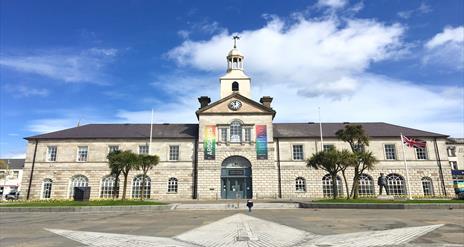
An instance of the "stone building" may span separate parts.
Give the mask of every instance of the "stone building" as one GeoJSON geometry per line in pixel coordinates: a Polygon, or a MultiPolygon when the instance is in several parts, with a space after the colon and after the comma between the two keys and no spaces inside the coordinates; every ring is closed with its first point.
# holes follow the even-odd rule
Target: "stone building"
{"type": "Polygon", "coordinates": [[[456,170],[464,170],[464,138],[449,138],[447,142],[447,148],[449,163],[451,167],[451,169],[456,170]]]}
{"type": "MultiPolygon", "coordinates": [[[[361,179],[360,194],[371,196],[378,193],[376,183],[379,173],[386,173],[390,193],[397,195],[407,194],[406,177],[400,134],[410,137],[419,138],[427,142],[427,147],[422,149],[406,148],[405,155],[409,165],[410,189],[413,196],[453,196],[452,181],[446,146],[447,135],[433,133],[385,123],[322,123],[323,146],[321,142],[319,123],[274,123],[273,119],[277,113],[272,107],[272,98],[268,96],[262,97],[258,103],[251,98],[251,79],[244,72],[244,55],[234,46],[227,56],[227,73],[220,78],[220,99],[213,103],[208,96],[200,96],[199,101],[200,105],[196,113],[198,124],[153,124],[153,140],[150,145],[150,124],[91,124],[26,138],[28,142],[23,183],[23,194],[33,198],[70,198],[74,187],[91,186],[91,198],[112,198],[114,179],[109,173],[107,154],[113,150],[131,150],[136,153],[150,153],[160,156],[160,163],[148,173],[146,196],[157,199],[168,200],[197,199],[203,200],[245,198],[319,198],[331,195],[331,179],[324,171],[307,168],[305,160],[315,153],[332,145],[338,149],[349,148],[348,144],[336,139],[335,132],[348,124],[360,124],[371,138],[369,147],[364,147],[373,153],[379,161],[374,170],[366,172],[361,179]]],[[[139,197],[141,192],[141,171],[133,171],[129,174],[128,197],[139,197]]],[[[345,191],[341,178],[337,178],[339,182],[339,190],[343,195],[345,191]]],[[[348,183],[351,183],[352,171],[348,171],[348,183]]]]}
{"type": "Polygon", "coordinates": [[[3,161],[6,167],[0,167],[0,200],[5,198],[3,196],[13,191],[21,191],[21,186],[23,171],[25,160],[23,159],[0,159],[2,161],[3,161]]]}

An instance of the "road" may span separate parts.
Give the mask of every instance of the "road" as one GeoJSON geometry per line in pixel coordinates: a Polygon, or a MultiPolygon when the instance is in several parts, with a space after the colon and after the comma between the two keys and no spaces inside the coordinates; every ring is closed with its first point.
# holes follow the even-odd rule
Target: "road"
{"type": "Polygon", "coordinates": [[[0,221],[0,246],[8,246],[145,246],[149,245],[156,246],[361,246],[361,242],[368,246],[448,246],[463,246],[464,240],[464,210],[362,210],[340,209],[285,209],[256,210],[252,212],[229,210],[196,211],[192,210],[171,210],[151,212],[109,212],[87,213],[2,213],[0,221]]]}

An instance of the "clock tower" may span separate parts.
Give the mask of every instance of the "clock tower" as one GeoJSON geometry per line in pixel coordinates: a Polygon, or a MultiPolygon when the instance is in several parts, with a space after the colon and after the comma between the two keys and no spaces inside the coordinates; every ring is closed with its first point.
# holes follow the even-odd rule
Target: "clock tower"
{"type": "Polygon", "coordinates": [[[251,98],[251,79],[244,73],[243,68],[244,57],[242,53],[237,49],[237,41],[239,38],[238,36],[234,36],[234,46],[232,50],[228,53],[227,58],[227,71],[224,76],[220,77],[221,91],[221,99],[226,97],[233,93],[237,93],[248,98],[251,98]]]}

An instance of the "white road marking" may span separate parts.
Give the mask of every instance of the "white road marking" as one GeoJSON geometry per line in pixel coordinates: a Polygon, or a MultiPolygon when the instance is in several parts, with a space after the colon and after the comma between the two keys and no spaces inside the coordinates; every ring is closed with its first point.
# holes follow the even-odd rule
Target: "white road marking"
{"type": "Polygon", "coordinates": [[[169,238],[142,236],[119,234],[104,233],[96,232],[76,231],[56,229],[45,229],[54,233],[89,246],[107,247],[111,246],[120,247],[130,247],[149,246],[172,247],[176,246],[187,247],[195,246],[194,245],[186,243],[169,238]]]}
{"type": "Polygon", "coordinates": [[[301,246],[311,247],[324,246],[359,247],[376,246],[393,246],[404,245],[417,238],[442,226],[443,225],[434,225],[415,227],[410,227],[381,231],[372,231],[332,235],[317,235],[293,228],[272,222],[260,219],[239,213],[191,230],[176,236],[170,238],[91,232],[54,229],[45,229],[62,236],[76,241],[88,246],[99,247],[106,246],[126,247],[149,246],[159,246],[163,247],[174,246],[188,247],[199,246],[209,247],[226,246],[280,247],[301,246]]]}

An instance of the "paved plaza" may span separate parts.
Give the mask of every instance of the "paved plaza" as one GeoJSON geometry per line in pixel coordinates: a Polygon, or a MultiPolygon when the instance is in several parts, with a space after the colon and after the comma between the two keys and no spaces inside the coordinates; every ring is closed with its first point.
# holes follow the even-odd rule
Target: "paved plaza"
{"type": "Polygon", "coordinates": [[[464,210],[369,210],[335,209],[262,209],[249,213],[243,210],[171,210],[144,212],[55,213],[2,213],[0,221],[1,246],[164,246],[325,246],[464,246],[464,210]]]}

